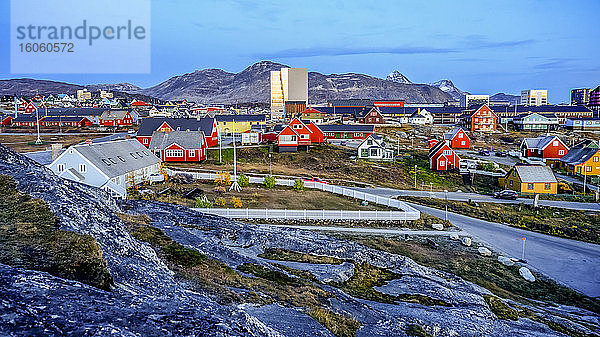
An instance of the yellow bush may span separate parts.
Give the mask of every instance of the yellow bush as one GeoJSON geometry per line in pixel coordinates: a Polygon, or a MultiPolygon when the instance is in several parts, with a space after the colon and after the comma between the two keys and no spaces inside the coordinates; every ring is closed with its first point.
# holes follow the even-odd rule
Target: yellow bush
{"type": "Polygon", "coordinates": [[[217,172],[216,179],[215,177],[214,183],[219,186],[228,186],[231,182],[231,175],[227,172],[217,172]]]}
{"type": "Polygon", "coordinates": [[[224,198],[220,197],[217,197],[214,202],[215,206],[220,207],[224,207],[226,203],[224,198]]]}
{"type": "Polygon", "coordinates": [[[230,201],[234,209],[235,208],[241,208],[243,205],[241,199],[238,197],[232,197],[230,201]]]}

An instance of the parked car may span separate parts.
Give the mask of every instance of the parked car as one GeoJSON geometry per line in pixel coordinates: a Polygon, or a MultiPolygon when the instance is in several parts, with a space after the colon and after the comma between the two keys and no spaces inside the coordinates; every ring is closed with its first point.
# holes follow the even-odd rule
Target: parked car
{"type": "Polygon", "coordinates": [[[490,156],[490,152],[487,150],[483,149],[479,151],[478,154],[484,156],[490,156]]]}
{"type": "Polygon", "coordinates": [[[313,182],[325,184],[329,184],[328,182],[321,179],[317,177],[313,177],[309,179],[302,179],[306,182],[313,182]]]}
{"type": "Polygon", "coordinates": [[[518,198],[518,194],[516,191],[510,190],[505,190],[498,192],[494,193],[494,198],[501,199],[506,199],[515,200],[518,198]]]}
{"type": "Polygon", "coordinates": [[[506,157],[507,155],[507,153],[503,151],[496,151],[495,154],[495,156],[500,157],[506,157]]]}

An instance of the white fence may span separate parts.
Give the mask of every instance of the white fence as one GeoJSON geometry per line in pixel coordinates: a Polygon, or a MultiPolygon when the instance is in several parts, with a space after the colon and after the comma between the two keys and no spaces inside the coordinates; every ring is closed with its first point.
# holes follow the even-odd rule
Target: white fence
{"type": "Polygon", "coordinates": [[[414,220],[409,212],[401,211],[371,211],[325,210],[304,210],[270,209],[212,208],[195,208],[193,209],[205,213],[212,214],[229,218],[244,219],[278,219],[301,220],[368,220],[391,221],[401,221],[414,220]]]}
{"type": "MultiPolygon", "coordinates": [[[[397,200],[351,189],[340,186],[310,181],[304,181],[305,188],[309,188],[316,189],[357,199],[401,210],[403,212],[396,212],[405,214],[402,218],[396,220],[416,220],[420,218],[420,212],[404,202],[397,200]]],[[[211,172],[180,171],[178,170],[166,169],[167,175],[184,174],[190,174],[194,179],[205,180],[214,180],[218,174],[211,172]]],[[[286,186],[294,186],[296,180],[275,177],[275,184],[286,186]]],[[[249,182],[253,184],[262,184],[264,181],[264,176],[249,175],[245,174],[249,178],[249,182]]],[[[284,210],[269,210],[269,213],[279,211],[286,211],[284,210]]],[[[303,210],[294,210],[294,212],[303,212],[303,210]]],[[[348,212],[359,212],[357,211],[345,211],[348,212]]],[[[330,212],[328,209],[324,212],[330,212]]],[[[362,213],[368,211],[360,211],[362,213]]],[[[383,213],[388,212],[383,210],[383,213]]],[[[292,210],[288,210],[290,213],[292,210]]]]}

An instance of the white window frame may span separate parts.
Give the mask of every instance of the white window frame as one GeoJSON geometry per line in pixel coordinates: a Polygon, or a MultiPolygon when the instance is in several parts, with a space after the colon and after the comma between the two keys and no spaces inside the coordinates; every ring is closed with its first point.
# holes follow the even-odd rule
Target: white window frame
{"type": "Polygon", "coordinates": [[[64,171],[65,169],[65,164],[57,164],[57,171],[60,173],[64,171]]]}
{"type": "Polygon", "coordinates": [[[84,173],[87,172],[87,167],[85,163],[80,163],[79,166],[79,171],[80,173],[84,173]]]}

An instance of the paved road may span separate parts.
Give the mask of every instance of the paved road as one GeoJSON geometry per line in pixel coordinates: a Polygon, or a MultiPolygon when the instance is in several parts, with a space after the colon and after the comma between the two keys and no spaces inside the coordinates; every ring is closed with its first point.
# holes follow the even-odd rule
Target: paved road
{"type": "MultiPolygon", "coordinates": [[[[530,267],[543,273],[555,280],[592,297],[600,297],[600,245],[561,238],[524,230],[449,212],[448,219],[456,226],[469,233],[473,236],[491,245],[495,250],[512,257],[520,258],[522,249],[522,237],[526,237],[525,257],[530,267]]],[[[444,219],[444,211],[420,205],[410,204],[422,212],[444,219]]]]}
{"type": "MultiPolygon", "coordinates": [[[[430,197],[438,199],[444,199],[445,195],[444,192],[434,191],[435,192],[412,190],[400,190],[388,188],[363,188],[353,187],[352,189],[386,197],[399,196],[430,197]]],[[[533,199],[525,198],[519,198],[515,200],[494,199],[492,196],[473,193],[457,192],[448,192],[448,200],[465,201],[470,200],[476,202],[505,203],[516,203],[533,204],[533,199]]],[[[591,211],[600,211],[600,203],[593,203],[573,202],[550,200],[539,200],[539,205],[568,209],[591,211]]]]}
{"type": "Polygon", "coordinates": [[[457,150],[458,155],[462,157],[465,156],[483,160],[496,162],[496,163],[508,166],[512,166],[516,163],[521,161],[519,159],[511,156],[499,157],[494,155],[486,156],[480,155],[476,152],[471,150],[457,150]]]}

